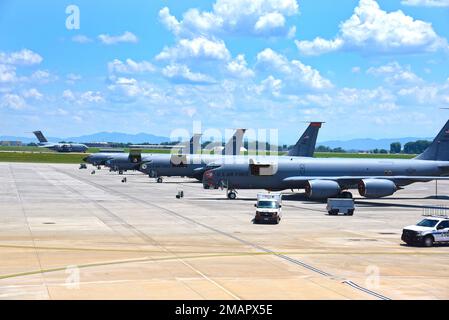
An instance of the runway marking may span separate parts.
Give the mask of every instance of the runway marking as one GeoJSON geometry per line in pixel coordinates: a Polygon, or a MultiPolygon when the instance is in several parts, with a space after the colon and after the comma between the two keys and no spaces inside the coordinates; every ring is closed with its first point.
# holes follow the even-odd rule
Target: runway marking
{"type": "MultiPolygon", "coordinates": [[[[163,211],[170,215],[175,216],[179,218],[187,221],[193,224],[197,225],[225,236],[233,239],[239,242],[262,251],[271,252],[278,257],[284,260],[291,262],[307,269],[311,271],[319,274],[329,278],[337,278],[324,271],[303,262],[299,260],[283,255],[276,254],[272,251],[268,249],[233,235],[220,230],[197,221],[193,219],[180,214],[174,211],[161,206],[127,194],[105,186],[99,184],[89,180],[61,170],[57,168],[53,167],[56,171],[69,176],[77,180],[82,181],[86,183],[96,187],[106,192],[112,193],[117,195],[121,197],[125,197],[134,201],[142,203],[158,208],[163,211]]],[[[362,287],[350,286],[355,289],[379,298],[378,296],[372,294],[368,291],[361,290],[362,287]]]]}
{"type": "MultiPolygon", "coordinates": [[[[36,247],[36,243],[34,239],[34,236],[31,229],[25,209],[23,205],[23,201],[18,189],[16,181],[17,181],[16,177],[12,168],[11,165],[8,165],[9,170],[11,175],[13,179],[14,187],[15,192],[21,208],[22,213],[24,217],[25,221],[34,249],[35,256],[37,260],[40,270],[42,270],[42,265],[38,251],[36,247]]],[[[42,283],[44,286],[46,291],[49,298],[51,298],[51,296],[44,277],[43,274],[41,277],[42,283]]]]}

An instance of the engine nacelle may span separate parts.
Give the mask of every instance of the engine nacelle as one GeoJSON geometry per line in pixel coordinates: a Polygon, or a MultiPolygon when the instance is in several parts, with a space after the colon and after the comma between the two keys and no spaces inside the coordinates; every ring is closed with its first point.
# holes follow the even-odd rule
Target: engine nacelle
{"type": "Polygon", "coordinates": [[[338,183],[334,181],[328,180],[310,180],[307,185],[305,189],[306,194],[308,198],[313,199],[325,199],[329,198],[334,197],[340,194],[341,189],[338,183]]]}
{"type": "Polygon", "coordinates": [[[361,196],[368,198],[378,198],[385,197],[391,195],[399,189],[394,182],[389,180],[383,179],[364,179],[359,182],[358,186],[358,190],[361,196]]]}

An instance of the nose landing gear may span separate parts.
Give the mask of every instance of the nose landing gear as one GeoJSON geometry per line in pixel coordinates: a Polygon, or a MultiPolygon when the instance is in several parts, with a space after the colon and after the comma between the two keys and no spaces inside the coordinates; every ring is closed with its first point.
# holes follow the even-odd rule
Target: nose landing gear
{"type": "Polygon", "coordinates": [[[227,191],[227,195],[228,199],[233,200],[235,200],[237,196],[237,192],[234,190],[232,189],[227,191]]]}

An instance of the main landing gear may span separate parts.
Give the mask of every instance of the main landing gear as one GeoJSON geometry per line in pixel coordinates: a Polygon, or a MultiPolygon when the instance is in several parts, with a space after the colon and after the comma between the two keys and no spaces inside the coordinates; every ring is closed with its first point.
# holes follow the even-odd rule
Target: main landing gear
{"type": "Polygon", "coordinates": [[[237,192],[234,190],[229,190],[228,189],[227,194],[228,199],[233,200],[235,200],[237,196],[237,192]]]}

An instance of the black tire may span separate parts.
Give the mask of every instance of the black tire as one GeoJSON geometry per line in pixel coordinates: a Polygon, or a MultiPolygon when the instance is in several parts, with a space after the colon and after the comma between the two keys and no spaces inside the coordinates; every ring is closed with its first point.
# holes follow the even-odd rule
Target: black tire
{"type": "Polygon", "coordinates": [[[423,246],[428,247],[432,247],[434,244],[434,240],[433,236],[429,236],[431,235],[424,237],[422,242],[423,246]]]}
{"type": "Polygon", "coordinates": [[[345,191],[341,193],[340,196],[342,198],[352,199],[353,197],[352,193],[348,191],[345,191]]]}
{"type": "Polygon", "coordinates": [[[162,183],[163,181],[164,180],[160,177],[158,178],[157,179],[157,183],[162,183]]]}
{"type": "Polygon", "coordinates": [[[228,199],[233,200],[235,200],[237,196],[236,193],[231,191],[231,193],[230,191],[227,195],[228,199]]]}
{"type": "Polygon", "coordinates": [[[279,224],[280,223],[280,219],[278,216],[276,220],[275,219],[275,224],[279,224]]]}
{"type": "Polygon", "coordinates": [[[354,212],[354,209],[349,209],[347,214],[345,215],[352,216],[353,216],[354,212]]]}
{"type": "Polygon", "coordinates": [[[328,211],[329,215],[338,215],[338,210],[333,209],[333,210],[328,211]]]}

